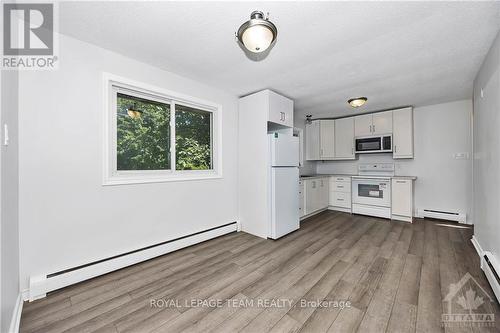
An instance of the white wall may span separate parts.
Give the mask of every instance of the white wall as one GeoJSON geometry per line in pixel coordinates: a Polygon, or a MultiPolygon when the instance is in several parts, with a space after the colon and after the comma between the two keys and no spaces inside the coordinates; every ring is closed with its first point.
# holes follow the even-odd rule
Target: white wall
{"type": "Polygon", "coordinates": [[[16,71],[2,71],[1,76],[1,118],[2,134],[1,157],[1,180],[1,201],[0,205],[1,213],[0,219],[1,225],[0,231],[1,239],[0,241],[1,247],[0,253],[1,270],[0,279],[1,283],[0,296],[1,307],[0,320],[0,332],[7,332],[10,324],[13,312],[20,289],[19,286],[19,247],[18,216],[18,137],[17,133],[18,121],[18,76],[16,71]],[[8,146],[3,145],[3,125],[8,123],[10,141],[8,146]]]}
{"type": "Polygon", "coordinates": [[[500,106],[500,33],[492,46],[474,82],[474,177],[473,208],[475,224],[474,233],[483,250],[492,252],[499,263],[500,257],[500,186],[500,106]],[[481,88],[484,92],[481,97],[481,88]]]}
{"type": "Polygon", "coordinates": [[[306,146],[305,125],[305,120],[299,113],[295,112],[294,117],[294,126],[295,128],[299,128],[303,130],[302,134],[303,136],[303,148],[302,146],[303,152],[303,166],[299,169],[300,175],[304,175],[311,174],[316,172],[316,162],[306,160],[306,156],[305,152],[306,146]]]}
{"type": "Polygon", "coordinates": [[[19,165],[20,181],[20,254],[21,288],[27,288],[29,276],[54,272],[232,222],[237,220],[237,98],[211,87],[71,38],[60,36],[59,70],[50,71],[26,71],[20,74],[20,140],[19,165]],[[102,75],[104,71],[141,82],[222,104],[223,179],[112,186],[102,186],[103,154],[103,114],[102,75]]]}
{"type": "Polygon", "coordinates": [[[396,163],[396,175],[409,175],[418,177],[415,186],[415,209],[429,209],[467,213],[468,224],[471,222],[472,160],[458,160],[454,158],[454,154],[460,152],[466,152],[470,154],[472,149],[471,126],[472,100],[459,101],[414,108],[414,159],[392,160],[392,154],[371,154],[359,155],[359,160],[352,161],[317,162],[317,173],[352,173],[357,174],[357,163],[368,163],[379,162],[396,163]]]}

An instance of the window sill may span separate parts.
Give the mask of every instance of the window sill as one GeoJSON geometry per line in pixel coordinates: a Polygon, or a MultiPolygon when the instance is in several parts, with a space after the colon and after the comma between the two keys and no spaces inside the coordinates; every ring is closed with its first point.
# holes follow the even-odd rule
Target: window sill
{"type": "Polygon", "coordinates": [[[163,183],[170,182],[178,182],[195,181],[217,179],[223,179],[222,175],[214,172],[215,173],[201,173],[193,174],[181,173],[174,175],[154,177],[138,176],[134,177],[128,176],[113,176],[108,178],[103,181],[103,186],[129,185],[136,184],[163,183]]]}

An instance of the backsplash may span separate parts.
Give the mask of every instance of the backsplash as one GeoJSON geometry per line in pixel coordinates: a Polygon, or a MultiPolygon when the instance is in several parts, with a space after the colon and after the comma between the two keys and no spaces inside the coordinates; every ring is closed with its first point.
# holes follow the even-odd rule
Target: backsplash
{"type": "Polygon", "coordinates": [[[413,160],[394,160],[391,153],[387,154],[362,154],[358,155],[358,159],[349,161],[321,161],[316,163],[316,173],[321,174],[333,174],[337,173],[342,174],[358,174],[358,164],[363,163],[394,163],[396,167],[395,171],[396,175],[407,175],[414,176],[416,171],[412,169],[413,160]]]}

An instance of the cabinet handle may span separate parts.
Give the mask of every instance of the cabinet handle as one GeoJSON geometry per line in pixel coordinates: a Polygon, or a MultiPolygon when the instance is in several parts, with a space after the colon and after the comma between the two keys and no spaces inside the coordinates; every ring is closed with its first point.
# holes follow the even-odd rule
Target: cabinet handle
{"type": "Polygon", "coordinates": [[[373,125],[373,132],[375,132],[375,125],[373,125]]]}
{"type": "Polygon", "coordinates": [[[344,201],[344,199],[337,198],[337,201],[344,201]]]}
{"type": "Polygon", "coordinates": [[[344,188],[344,186],[339,185],[336,187],[340,188],[344,188]]]}
{"type": "Polygon", "coordinates": [[[396,183],[399,183],[406,184],[406,181],[402,180],[396,180],[396,183]]]}
{"type": "Polygon", "coordinates": [[[394,145],[394,151],[396,154],[397,150],[397,145],[394,145]]]}

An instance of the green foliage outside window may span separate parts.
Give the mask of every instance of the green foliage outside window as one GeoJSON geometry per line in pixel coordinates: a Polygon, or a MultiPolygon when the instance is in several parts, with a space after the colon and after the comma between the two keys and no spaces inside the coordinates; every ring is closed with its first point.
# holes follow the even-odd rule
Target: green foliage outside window
{"type": "MultiPolygon", "coordinates": [[[[121,171],[132,170],[167,170],[171,168],[170,153],[170,105],[118,93],[117,100],[117,170],[121,171]],[[135,114],[130,113],[130,109],[136,110],[135,114]]],[[[180,105],[176,105],[175,125],[176,131],[176,170],[203,170],[212,169],[211,137],[212,113],[180,105]]]]}
{"type": "Polygon", "coordinates": [[[119,93],[117,100],[117,170],[161,170],[170,169],[170,105],[137,98],[119,93]],[[128,110],[131,107],[143,112],[138,118],[129,117],[128,110]]]}
{"type": "Polygon", "coordinates": [[[196,109],[180,105],[176,105],[175,119],[176,135],[176,170],[204,170],[211,169],[211,113],[209,112],[196,109]]]}

